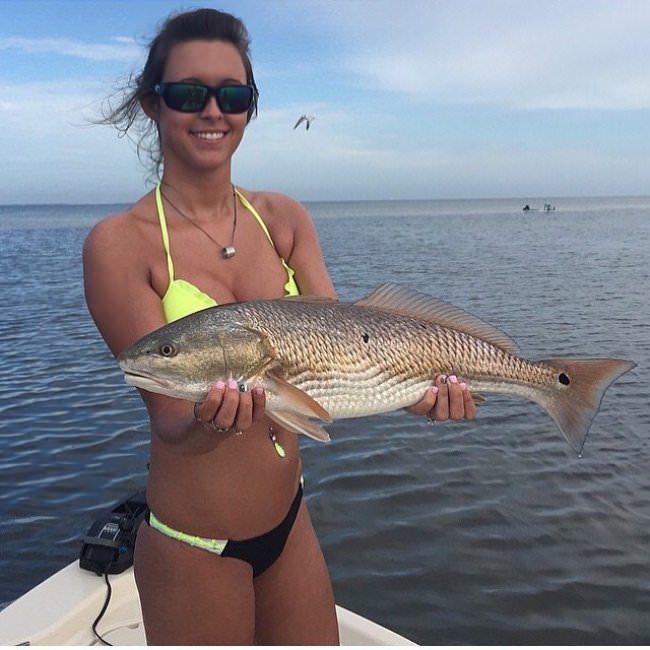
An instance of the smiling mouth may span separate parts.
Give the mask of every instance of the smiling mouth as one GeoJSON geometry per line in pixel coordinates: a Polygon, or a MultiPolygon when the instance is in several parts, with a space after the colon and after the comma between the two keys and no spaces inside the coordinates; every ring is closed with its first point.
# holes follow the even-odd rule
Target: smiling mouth
{"type": "Polygon", "coordinates": [[[221,132],[210,132],[203,131],[199,132],[192,132],[193,136],[199,139],[209,141],[217,141],[222,139],[225,137],[225,133],[220,131],[221,132]]]}

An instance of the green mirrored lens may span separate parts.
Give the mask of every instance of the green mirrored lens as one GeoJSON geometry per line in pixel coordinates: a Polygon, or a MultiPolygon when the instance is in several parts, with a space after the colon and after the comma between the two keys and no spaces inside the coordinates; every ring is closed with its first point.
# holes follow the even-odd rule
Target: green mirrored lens
{"type": "Polygon", "coordinates": [[[174,110],[189,113],[203,111],[211,95],[214,95],[220,109],[224,113],[238,114],[248,111],[253,101],[253,89],[247,85],[235,84],[212,87],[200,84],[178,82],[160,83],[155,87],[155,91],[162,96],[168,107],[174,110]]]}
{"type": "Polygon", "coordinates": [[[252,88],[242,85],[233,85],[231,86],[223,86],[218,89],[218,102],[222,111],[226,113],[241,113],[247,111],[250,107],[252,99],[252,88]]]}
{"type": "Polygon", "coordinates": [[[176,84],[171,84],[166,88],[165,95],[165,100],[169,107],[175,110],[186,112],[197,112],[202,110],[206,103],[208,95],[208,88],[204,86],[193,84],[185,84],[180,83],[176,84]]]}

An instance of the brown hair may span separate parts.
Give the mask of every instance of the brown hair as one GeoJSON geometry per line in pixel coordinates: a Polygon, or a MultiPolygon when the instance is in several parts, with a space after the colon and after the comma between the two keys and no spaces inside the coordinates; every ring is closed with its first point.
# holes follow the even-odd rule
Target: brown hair
{"type": "Polygon", "coordinates": [[[231,44],[239,51],[246,73],[246,83],[253,87],[253,101],[248,112],[248,122],[256,115],[259,93],[254,78],[250,56],[250,39],[246,28],[242,21],[230,14],[213,9],[204,8],[182,13],[172,14],[163,24],[158,34],[149,45],[149,52],[146,63],[139,74],[131,76],[124,88],[121,102],[114,109],[109,100],[106,114],[101,123],[114,125],[121,136],[127,136],[135,143],[138,156],[141,160],[148,158],[151,165],[151,171],[154,176],[158,175],[162,164],[162,156],[156,123],[149,119],[142,109],[141,102],[152,95],[154,85],[162,81],[162,76],[170,51],[174,45],[191,40],[221,40],[231,44]]]}

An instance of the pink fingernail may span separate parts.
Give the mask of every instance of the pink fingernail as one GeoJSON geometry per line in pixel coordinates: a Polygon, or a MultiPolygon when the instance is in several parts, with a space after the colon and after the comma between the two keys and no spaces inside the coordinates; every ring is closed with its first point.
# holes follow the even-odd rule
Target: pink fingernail
{"type": "Polygon", "coordinates": [[[430,387],[429,391],[435,395],[439,392],[439,387],[434,385],[430,387]]]}
{"type": "Polygon", "coordinates": [[[461,389],[463,391],[467,389],[467,384],[465,382],[461,382],[459,385],[461,389]]]}
{"type": "Polygon", "coordinates": [[[260,385],[256,385],[253,389],[254,392],[258,395],[263,395],[264,391],[264,390],[263,386],[260,385]]]}
{"type": "Polygon", "coordinates": [[[238,390],[238,385],[236,381],[234,379],[230,379],[228,382],[228,388],[238,390]]]}
{"type": "Polygon", "coordinates": [[[225,388],[225,384],[224,381],[220,380],[218,380],[215,384],[215,388],[222,390],[225,388]]]}
{"type": "Polygon", "coordinates": [[[454,384],[458,383],[458,378],[454,375],[450,375],[448,378],[448,382],[454,384]]]}

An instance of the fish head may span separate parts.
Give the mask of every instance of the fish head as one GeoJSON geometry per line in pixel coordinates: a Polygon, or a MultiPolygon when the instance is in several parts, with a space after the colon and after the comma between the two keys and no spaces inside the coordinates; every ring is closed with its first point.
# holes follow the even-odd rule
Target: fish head
{"type": "MultiPolygon", "coordinates": [[[[118,362],[124,373],[126,383],[148,391],[182,399],[197,401],[203,400],[214,383],[220,379],[248,379],[257,373],[257,369],[262,366],[266,356],[262,338],[256,333],[237,323],[225,318],[210,318],[211,308],[172,322],[145,336],[123,351],[118,357],[118,362]]],[[[224,315],[215,311],[215,315],[224,315]]]]}

